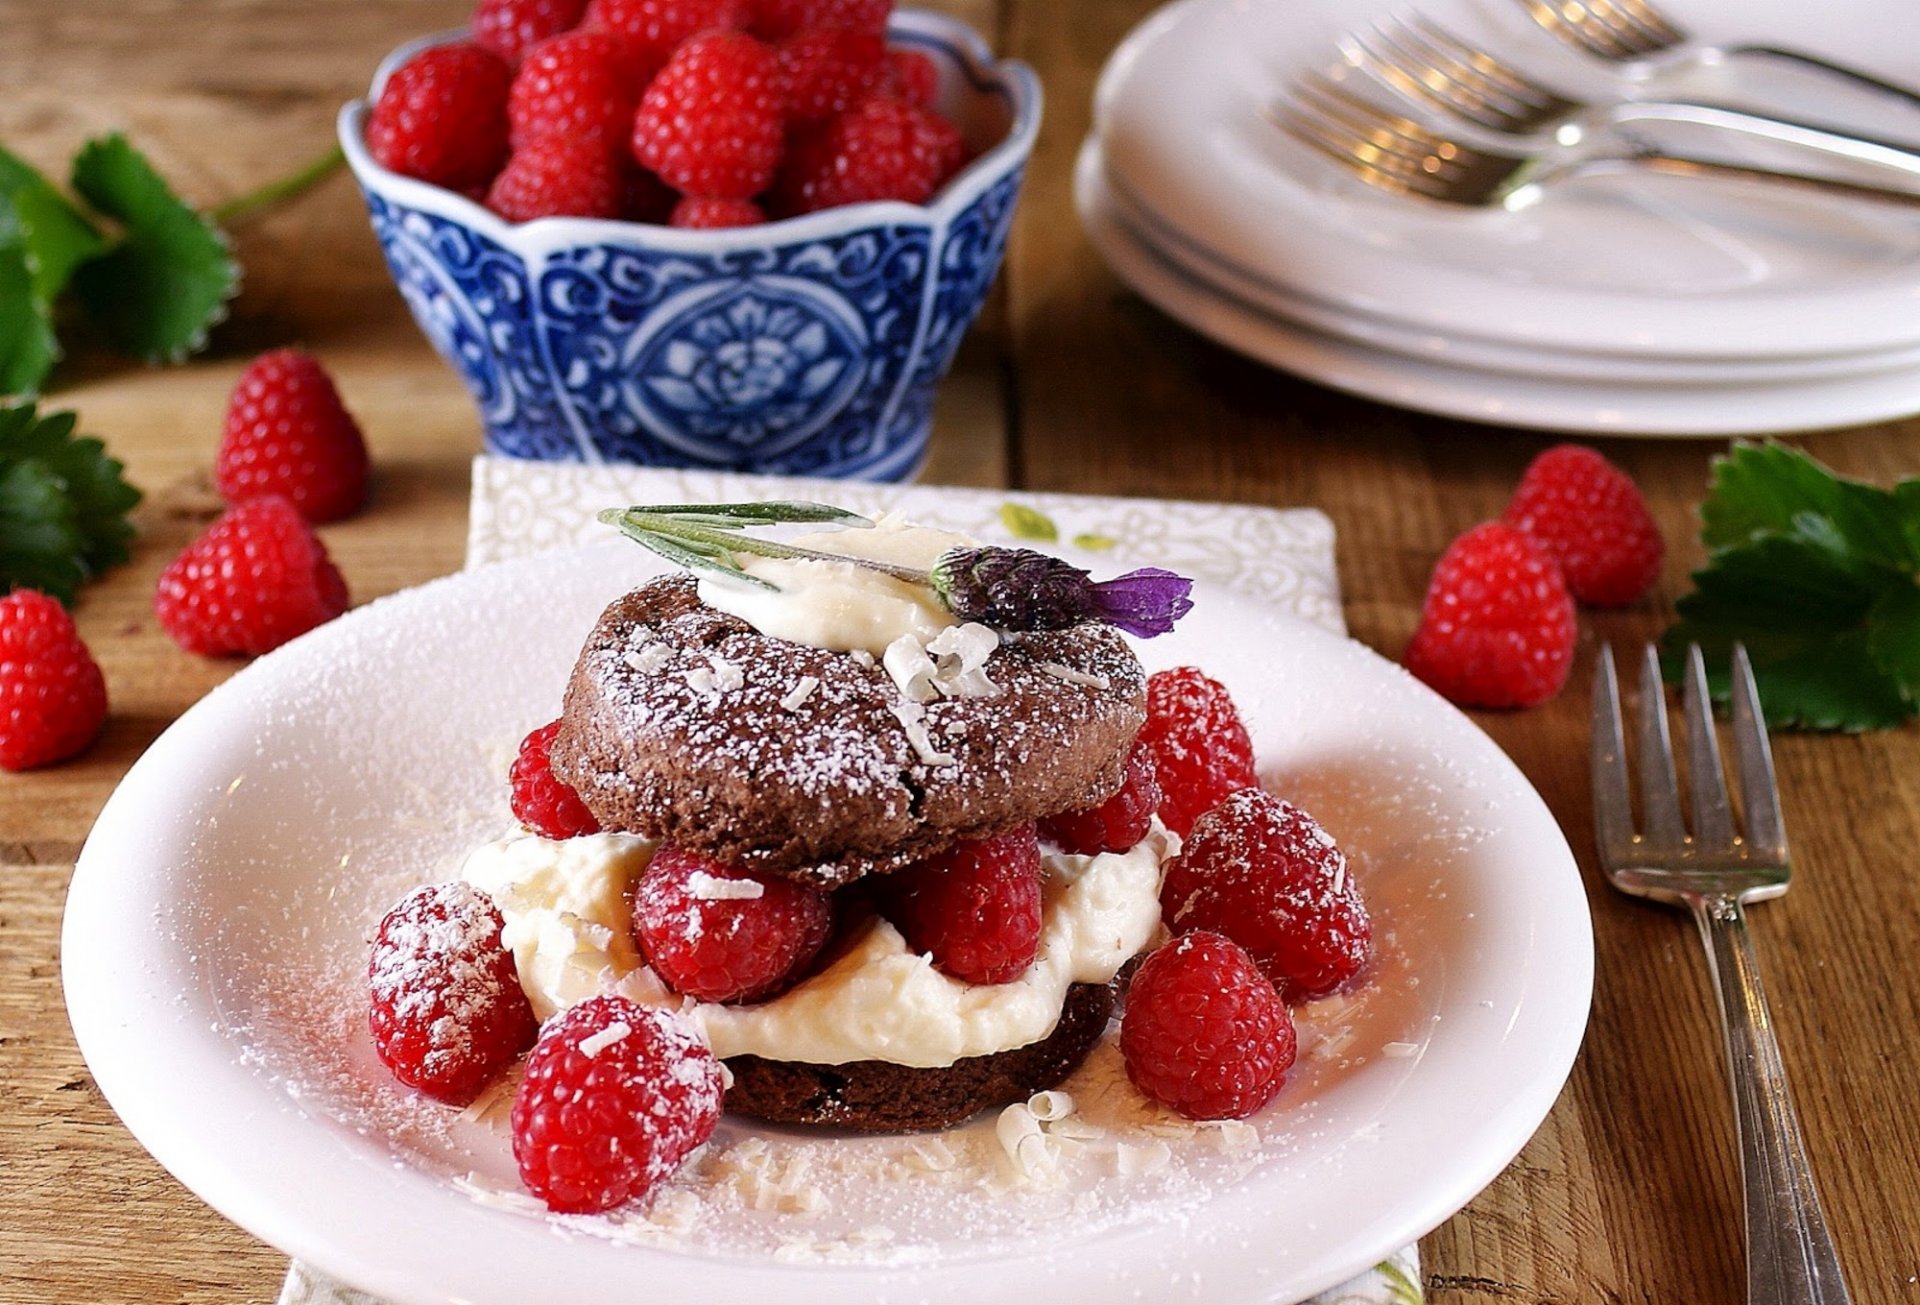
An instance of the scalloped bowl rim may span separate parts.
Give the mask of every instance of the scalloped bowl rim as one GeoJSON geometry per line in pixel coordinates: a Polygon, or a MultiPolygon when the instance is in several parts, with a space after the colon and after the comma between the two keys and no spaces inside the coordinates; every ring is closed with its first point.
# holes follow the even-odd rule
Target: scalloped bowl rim
{"type": "MultiPolygon", "coordinates": [[[[967,23],[930,10],[897,9],[888,36],[918,35],[937,39],[962,56],[966,76],[979,91],[1000,93],[1008,102],[1011,119],[1005,136],[968,164],[925,206],[890,200],[857,203],[737,229],[687,230],[620,219],[549,217],[515,225],[460,193],[388,170],[372,158],[363,136],[371,99],[359,97],[343,105],[336,119],[339,139],[350,168],[362,187],[389,200],[465,225],[522,257],[580,245],[618,245],[686,253],[723,253],[830,236],[870,226],[907,224],[936,229],[946,226],[977,198],[1030,156],[1041,118],[1043,96],[1037,75],[1022,60],[996,60],[984,38],[967,23]]],[[[374,96],[394,66],[422,50],[467,36],[461,27],[400,44],[380,62],[369,91],[374,96]]]]}

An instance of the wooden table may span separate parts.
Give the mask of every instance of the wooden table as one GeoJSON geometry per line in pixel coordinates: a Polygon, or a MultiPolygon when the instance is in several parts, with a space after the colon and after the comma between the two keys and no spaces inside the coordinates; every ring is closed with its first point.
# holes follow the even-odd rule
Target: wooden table
{"type": "MultiPolygon", "coordinates": [[[[84,593],[77,619],[108,675],[114,714],[100,743],[73,764],[0,780],[0,1301],[269,1301],[285,1261],[199,1203],[145,1155],[102,1101],[73,1045],[61,1004],[57,928],[70,867],[97,811],[124,770],[173,719],[236,667],[180,653],[156,626],[149,601],[160,568],[216,511],[208,476],[227,389],[253,353],[296,341],[323,357],[368,432],[377,463],[375,498],[363,515],[323,532],[360,602],[459,568],[476,417],[464,393],[415,330],[388,280],[350,180],[338,176],[301,203],[237,230],[247,289],[207,355],[184,367],[150,370],[83,345],[57,378],[54,402],[76,408],[147,492],[134,561],[84,593]]],[[[1000,291],[944,388],[928,481],[1321,506],[1337,522],[1347,617],[1357,638],[1393,656],[1410,635],[1433,559],[1455,533],[1500,511],[1519,471],[1547,438],[1393,411],[1263,369],[1178,328],[1118,285],[1079,233],[1068,184],[1098,67],[1150,0],[966,0],[953,6],[1042,74],[1050,104],[1000,291]]],[[[1660,630],[1698,555],[1694,516],[1714,442],[1605,441],[1645,489],[1673,548],[1659,592],[1638,610],[1585,617],[1573,688],[1543,709],[1479,717],[1542,791],[1581,859],[1593,906],[1599,961],[1592,1025],[1569,1088],[1520,1159],[1422,1247],[1431,1301],[1718,1305],[1742,1299],[1736,1164],[1713,1011],[1689,924],[1612,895],[1590,855],[1584,684],[1601,640],[1629,649],[1660,630]]],[[[1755,913],[1764,966],[1835,1235],[1860,1305],[1920,1301],[1920,1148],[1914,1062],[1920,1034],[1920,728],[1862,738],[1787,736],[1777,742],[1786,811],[1804,878],[1792,895],[1755,913]]],[[[462,22],[461,0],[339,0],[320,6],[253,0],[152,0],[116,6],[9,0],[0,6],[0,140],[56,174],[84,135],[123,127],[193,199],[209,204],[247,190],[329,143],[334,112],[399,40],[462,22]]],[[[1804,447],[1841,470],[1882,480],[1920,472],[1920,420],[1807,437],[1804,447]]]]}

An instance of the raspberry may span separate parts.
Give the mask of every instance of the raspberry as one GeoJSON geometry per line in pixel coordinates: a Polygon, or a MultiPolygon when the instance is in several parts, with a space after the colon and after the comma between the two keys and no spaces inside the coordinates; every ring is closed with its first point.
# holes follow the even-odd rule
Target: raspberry
{"type": "Polygon", "coordinates": [[[417,888],[386,914],[377,931],[369,964],[370,1026],[377,1055],[400,1081],[448,1104],[464,1105],[534,1042],[539,1027],[515,971],[513,957],[501,943],[502,916],[487,896],[462,881],[417,888]]]}
{"type": "Polygon", "coordinates": [[[595,139],[543,138],[515,152],[486,195],[486,206],[513,223],[554,216],[618,219],[625,213],[630,187],[621,161],[610,154],[603,142],[595,139]]]}
{"type": "Polygon", "coordinates": [[[1527,536],[1504,524],[1485,522],[1453,541],[1437,564],[1426,595],[1419,624],[1402,660],[1412,673],[1455,703],[1483,707],[1525,707],[1551,700],[1563,686],[1572,664],[1576,630],[1574,607],[1556,563],[1527,536]]]}
{"type": "Polygon", "coordinates": [[[634,123],[632,145],[635,158],[684,194],[702,197],[748,199],[766,189],[778,167],[785,142],[777,57],[769,47],[740,32],[716,32],[697,37],[680,47],[646,91],[634,123]]]}
{"type": "Polygon", "coordinates": [[[72,619],[56,599],[22,588],[0,599],[0,769],[19,771],[50,764],[78,753],[98,734],[107,716],[107,695],[103,674],[78,634],[72,619]]]}
{"type": "Polygon", "coordinates": [[[768,40],[782,40],[804,29],[839,27],[874,33],[884,33],[893,7],[893,0],[752,0],[752,27],[757,34],[768,40]]]}
{"type": "Polygon", "coordinates": [[[525,58],[512,82],[508,103],[510,146],[517,154],[537,142],[560,138],[574,142],[599,141],[609,151],[623,145],[643,88],[628,78],[628,56],[621,38],[606,31],[570,32],[543,43],[525,58]]]}
{"type": "Polygon", "coordinates": [[[512,1148],[524,1184],[557,1213],[595,1213],[647,1195],[712,1134],[722,1106],[722,1068],[685,1017],[607,994],[587,1000],[549,1021],[530,1055],[511,1113],[512,1148]]]}
{"type": "Polygon", "coordinates": [[[830,898],[818,888],[778,876],[758,874],[716,862],[668,844],[658,850],[635,892],[635,935],[651,966],[672,989],[703,1001],[748,1003],[765,999],[786,988],[827,942],[833,924],[830,898]]]}
{"type": "Polygon", "coordinates": [[[1086,811],[1055,815],[1040,821],[1039,833],[1068,853],[1082,855],[1126,851],[1145,837],[1162,796],[1152,754],[1144,747],[1136,745],[1128,756],[1122,787],[1100,806],[1086,811]]]}
{"type": "Polygon", "coordinates": [[[692,37],[712,30],[741,30],[747,28],[751,14],[751,0],[590,0],[584,25],[613,32],[626,39],[639,57],[656,69],[668,61],[675,51],[692,37]]]}
{"type": "Polygon", "coordinates": [[[935,856],[899,872],[885,881],[885,912],[915,951],[930,954],[937,969],[964,982],[981,985],[1005,983],[1021,976],[1035,959],[1042,925],[1042,869],[1035,827],[1029,825],[993,837],[961,841],[935,856]]]}
{"type": "Polygon", "coordinates": [[[1251,741],[1226,688],[1193,666],[1153,673],[1146,686],[1146,718],[1137,744],[1152,754],[1162,795],[1157,813],[1169,828],[1185,838],[1200,815],[1231,793],[1257,784],[1251,741]]]}
{"type": "Polygon", "coordinates": [[[367,147],[378,162],[393,171],[461,192],[484,188],[503,163],[509,150],[506,111],[510,72],[501,56],[471,43],[457,42],[424,50],[392,72],[367,120],[367,147]]]}
{"type": "Polygon", "coordinates": [[[939,76],[937,67],[929,56],[917,50],[892,49],[888,53],[888,75],[886,88],[893,97],[916,107],[931,108],[938,98],[939,76]]]}
{"type": "Polygon", "coordinates": [[[838,115],[797,141],[781,184],[781,199],[787,212],[802,213],[858,202],[895,200],[918,204],[928,199],[964,158],[964,144],[955,128],[930,112],[883,96],[874,96],[838,115]]]}
{"type": "Polygon", "coordinates": [[[586,0],[479,0],[471,17],[470,30],[474,42],[498,55],[510,64],[518,63],[535,45],[577,26],[586,8],[586,0]]]}
{"type": "Polygon", "coordinates": [[[290,500],[308,521],[325,522],[351,515],[365,502],[369,475],[369,458],[362,432],[343,404],[331,379],[315,358],[293,348],[262,354],[245,370],[230,397],[214,472],[216,488],[230,504],[278,494],[290,500]]]}
{"type": "Polygon", "coordinates": [[[1198,819],[1179,856],[1167,863],[1161,895],[1163,917],[1174,935],[1203,930],[1222,934],[1244,948],[1288,1003],[1325,997],[1353,979],[1363,968],[1371,949],[1371,922],[1340,848],[1309,814],[1258,789],[1242,789],[1198,819]]]}
{"type": "Polygon", "coordinates": [[[777,47],[785,112],[790,121],[808,123],[827,119],[867,97],[889,74],[885,41],[879,34],[843,28],[820,28],[798,32],[777,47]]]}
{"type": "Polygon", "coordinates": [[[562,723],[556,720],[527,734],[510,769],[511,809],[524,826],[543,837],[557,840],[600,832],[600,825],[575,791],[552,773],[549,748],[562,723]]]}
{"type": "Polygon", "coordinates": [[[1246,953],[1231,940],[1208,931],[1186,934],[1146,958],[1130,983],[1119,1043],[1129,1078],[1142,1093],[1194,1120],[1246,1118],[1272,1100],[1295,1058],[1297,1038],[1289,1010],[1246,953]]]}
{"type": "Polygon", "coordinates": [[[688,229],[717,229],[757,225],[766,221],[765,212],[753,201],[742,199],[707,199],[688,197],[680,199],[671,212],[668,225],[688,229]]]}
{"type": "Polygon", "coordinates": [[[345,581],[321,543],[287,498],[269,495],[230,508],[168,565],[156,586],[155,609],[161,625],[184,650],[209,655],[262,654],[344,612],[350,603],[345,581]]]}
{"type": "Polygon", "coordinates": [[[1542,452],[1526,470],[1501,521],[1528,535],[1559,563],[1568,590],[1580,602],[1598,606],[1627,606],[1641,598],[1658,576],[1664,552],[1663,540],[1639,489],[1627,475],[1592,448],[1565,443],[1542,452]]]}

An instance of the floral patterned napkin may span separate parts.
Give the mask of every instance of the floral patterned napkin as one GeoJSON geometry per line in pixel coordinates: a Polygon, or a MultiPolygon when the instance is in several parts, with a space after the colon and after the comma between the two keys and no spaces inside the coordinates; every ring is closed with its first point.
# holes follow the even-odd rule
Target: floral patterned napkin
{"type": "MultiPolygon", "coordinates": [[[[744,476],[715,472],[538,462],[483,456],[474,462],[467,557],[469,567],[600,540],[611,534],[594,516],[603,508],[636,504],[767,499],[817,499],[869,515],[896,508],[923,524],[964,532],[989,542],[1028,541],[1069,552],[1090,563],[1109,550],[1127,564],[1159,565],[1260,599],[1344,634],[1335,567],[1333,526],[1316,509],[1275,509],[1240,505],[744,476]]],[[[1416,1247],[1409,1247],[1306,1305],[1419,1305],[1423,1299],[1416,1247]]],[[[292,1263],[278,1305],[384,1305],[377,1299],[333,1282],[296,1261],[292,1263]]]]}

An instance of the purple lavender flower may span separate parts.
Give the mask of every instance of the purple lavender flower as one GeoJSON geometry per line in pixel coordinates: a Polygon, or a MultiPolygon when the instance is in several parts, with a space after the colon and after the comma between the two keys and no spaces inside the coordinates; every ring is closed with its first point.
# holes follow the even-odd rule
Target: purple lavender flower
{"type": "Polygon", "coordinates": [[[1088,620],[1105,622],[1144,639],[1168,632],[1192,608],[1190,579],[1156,568],[1143,568],[1109,581],[1093,582],[1088,572],[1052,556],[1025,549],[984,547],[952,550],[940,558],[931,572],[931,585],[950,610],[963,621],[976,621],[1006,631],[1061,629],[1088,620]]]}
{"type": "Polygon", "coordinates": [[[1171,632],[1176,622],[1193,610],[1191,579],[1163,569],[1150,567],[1137,569],[1110,580],[1095,583],[1090,587],[1100,619],[1142,639],[1171,632]]]}

